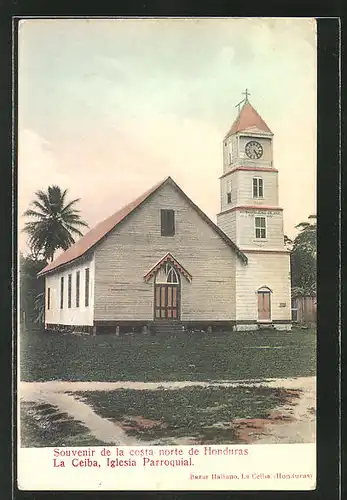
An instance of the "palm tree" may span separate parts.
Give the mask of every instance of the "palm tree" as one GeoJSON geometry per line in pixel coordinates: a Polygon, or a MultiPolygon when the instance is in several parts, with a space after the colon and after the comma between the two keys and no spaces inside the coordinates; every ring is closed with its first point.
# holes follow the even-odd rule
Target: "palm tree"
{"type": "Polygon", "coordinates": [[[48,261],[52,261],[56,250],[61,249],[65,250],[71,246],[75,241],[74,236],[83,236],[83,233],[77,228],[82,227],[88,227],[88,224],[80,218],[79,211],[74,207],[79,200],[79,198],[66,203],[67,189],[63,190],[58,186],[54,185],[48,187],[46,192],[40,190],[35,193],[36,198],[31,204],[31,208],[25,211],[23,215],[37,220],[26,222],[23,231],[29,235],[28,244],[34,257],[36,257],[40,254],[48,261]]]}

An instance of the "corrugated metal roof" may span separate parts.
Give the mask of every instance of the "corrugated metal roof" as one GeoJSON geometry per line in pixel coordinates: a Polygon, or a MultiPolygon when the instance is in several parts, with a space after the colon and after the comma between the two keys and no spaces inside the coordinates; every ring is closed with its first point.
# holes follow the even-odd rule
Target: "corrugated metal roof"
{"type": "Polygon", "coordinates": [[[265,122],[251,104],[247,101],[243,106],[238,116],[234,122],[231,128],[226,136],[227,137],[238,132],[244,131],[251,128],[255,127],[260,130],[264,132],[272,134],[272,132],[265,122]]]}
{"type": "Polygon", "coordinates": [[[166,179],[157,184],[130,203],[125,206],[114,214],[101,222],[94,227],[72,246],[56,258],[53,262],[48,264],[45,268],[38,273],[38,276],[42,276],[76,260],[84,255],[97,244],[111,231],[161,187],[170,182],[185,198],[189,203],[222,238],[228,245],[232,247],[241,259],[246,263],[248,259],[244,253],[236,246],[220,228],[213,223],[201,209],[199,209],[172,179],[171,177],[167,177],[166,179]]]}

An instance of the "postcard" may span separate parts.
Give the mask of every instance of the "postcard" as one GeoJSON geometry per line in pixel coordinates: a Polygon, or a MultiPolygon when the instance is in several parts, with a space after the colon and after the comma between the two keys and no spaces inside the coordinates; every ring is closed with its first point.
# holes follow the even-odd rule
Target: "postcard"
{"type": "Polygon", "coordinates": [[[311,490],[316,488],[316,95],[316,21],[310,18],[29,18],[18,21],[18,290],[18,487],[23,490],[311,490]]]}

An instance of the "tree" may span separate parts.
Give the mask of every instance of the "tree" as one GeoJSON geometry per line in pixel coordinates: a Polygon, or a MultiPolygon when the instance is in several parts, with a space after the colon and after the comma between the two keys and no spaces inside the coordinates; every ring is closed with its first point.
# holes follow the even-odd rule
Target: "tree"
{"type": "Polygon", "coordinates": [[[316,264],[317,258],[316,237],[317,219],[316,215],[310,215],[308,218],[310,222],[301,222],[295,227],[301,230],[300,231],[294,240],[291,251],[291,265],[292,291],[294,295],[311,295],[316,293],[316,264]]]}
{"type": "Polygon", "coordinates": [[[23,215],[35,219],[25,223],[23,231],[29,235],[28,244],[34,258],[42,257],[48,261],[52,261],[56,250],[61,249],[65,250],[71,246],[75,241],[74,236],[82,236],[83,234],[78,227],[88,227],[87,223],[80,218],[79,211],[75,207],[79,200],[79,198],[66,203],[67,189],[63,190],[58,186],[54,185],[48,187],[47,192],[40,190],[35,193],[36,198],[31,204],[31,208],[25,211],[23,215]]]}
{"type": "Polygon", "coordinates": [[[42,322],[43,316],[42,312],[44,303],[44,278],[37,278],[37,273],[41,271],[47,264],[46,260],[38,259],[33,256],[23,256],[21,253],[20,258],[20,268],[19,272],[20,280],[20,288],[19,292],[20,296],[20,317],[22,322],[24,314],[25,313],[26,322],[29,323],[38,322],[42,322]]]}

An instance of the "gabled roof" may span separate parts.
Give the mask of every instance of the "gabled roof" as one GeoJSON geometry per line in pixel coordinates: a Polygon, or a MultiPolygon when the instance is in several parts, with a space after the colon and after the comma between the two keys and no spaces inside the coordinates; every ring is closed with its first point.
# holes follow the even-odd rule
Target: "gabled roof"
{"type": "Polygon", "coordinates": [[[246,101],[243,106],[238,116],[234,122],[226,137],[239,132],[245,131],[249,129],[255,128],[265,133],[272,134],[272,132],[265,122],[258,113],[248,101],[246,101]]]}
{"type": "Polygon", "coordinates": [[[174,267],[177,270],[186,278],[188,282],[192,282],[192,277],[188,271],[173,257],[171,253],[167,253],[164,257],[149,270],[144,277],[145,281],[149,281],[156,273],[165,263],[170,262],[174,267]]]}
{"type": "Polygon", "coordinates": [[[69,264],[83,256],[90,250],[103,240],[109,233],[137,209],[155,193],[161,188],[168,184],[172,185],[186,200],[195,210],[214,230],[236,253],[241,260],[246,264],[248,260],[246,256],[228,237],[217,225],[213,223],[201,209],[195,205],[192,201],[173,180],[171,177],[167,177],[166,179],[157,184],[130,203],[125,206],[114,214],[98,224],[88,232],[72,246],[56,258],[53,262],[49,264],[37,274],[40,276],[53,271],[65,265],[69,264]]]}

